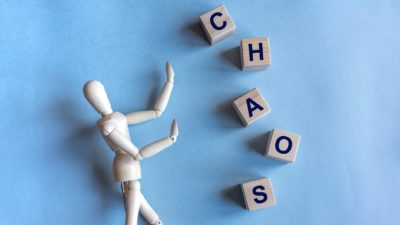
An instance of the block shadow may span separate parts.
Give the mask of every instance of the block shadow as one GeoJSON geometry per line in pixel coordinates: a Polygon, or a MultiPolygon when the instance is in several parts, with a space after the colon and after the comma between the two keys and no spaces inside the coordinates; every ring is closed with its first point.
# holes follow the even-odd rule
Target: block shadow
{"type": "Polygon", "coordinates": [[[222,191],[222,195],[226,198],[233,202],[238,206],[242,208],[245,208],[244,201],[240,184],[239,184],[227,188],[223,190],[222,191]]]}
{"type": "Polygon", "coordinates": [[[187,39],[190,39],[190,44],[200,46],[202,47],[209,46],[209,43],[205,33],[204,32],[199,21],[194,21],[189,23],[184,27],[184,31],[188,33],[190,37],[187,39]]]}
{"type": "Polygon", "coordinates": [[[221,122],[223,127],[228,128],[238,128],[243,127],[243,126],[239,118],[232,105],[232,103],[234,100],[234,98],[232,98],[217,105],[216,107],[216,111],[220,118],[219,122],[221,122]]]}
{"type": "Polygon", "coordinates": [[[240,51],[240,47],[238,46],[231,48],[227,50],[221,52],[221,58],[233,65],[236,68],[240,70],[241,70],[241,66],[240,51]]]}
{"type": "Polygon", "coordinates": [[[264,133],[263,133],[256,136],[247,140],[247,144],[251,150],[252,150],[261,155],[264,155],[267,143],[267,140],[268,132],[264,133]]]}
{"type": "Polygon", "coordinates": [[[262,160],[265,168],[271,168],[279,166],[286,165],[287,163],[282,161],[265,156],[265,153],[267,145],[267,140],[269,133],[270,135],[270,130],[269,132],[265,132],[251,138],[247,140],[247,144],[249,147],[249,149],[257,154],[261,154],[260,155],[265,158],[262,160]]]}

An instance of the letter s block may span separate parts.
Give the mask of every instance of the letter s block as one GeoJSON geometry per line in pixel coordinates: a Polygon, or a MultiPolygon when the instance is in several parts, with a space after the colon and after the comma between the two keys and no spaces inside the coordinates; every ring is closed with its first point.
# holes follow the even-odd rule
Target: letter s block
{"type": "Polygon", "coordinates": [[[207,37],[211,45],[223,39],[231,34],[235,33],[236,26],[224,5],[220,5],[220,6],[200,16],[200,22],[207,37]]]}
{"type": "Polygon", "coordinates": [[[265,155],[273,158],[287,162],[294,162],[296,157],[298,148],[300,141],[301,136],[297,134],[290,132],[278,129],[273,129],[268,136],[267,146],[266,150],[265,155]]]}
{"type": "Polygon", "coordinates": [[[235,110],[239,116],[243,124],[246,126],[252,123],[266,115],[271,111],[271,109],[266,101],[261,94],[257,88],[255,88],[250,91],[237,99],[233,102],[233,106],[235,110]]]}
{"type": "Polygon", "coordinates": [[[242,39],[240,45],[240,50],[242,70],[260,70],[267,69],[271,63],[270,50],[269,42],[269,38],[265,37],[261,38],[252,38],[242,39]]]}
{"type": "Polygon", "coordinates": [[[272,206],[276,204],[275,195],[274,197],[271,181],[269,178],[265,177],[260,179],[255,180],[241,184],[242,192],[246,207],[249,211],[252,211],[258,209],[272,206]]]}

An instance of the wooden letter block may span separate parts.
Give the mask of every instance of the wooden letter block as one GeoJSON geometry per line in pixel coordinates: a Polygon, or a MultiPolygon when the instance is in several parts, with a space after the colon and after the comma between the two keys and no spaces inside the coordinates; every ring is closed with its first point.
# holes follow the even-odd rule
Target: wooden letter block
{"type": "Polygon", "coordinates": [[[250,91],[237,99],[233,102],[233,106],[243,123],[246,126],[254,122],[264,116],[268,114],[271,110],[271,109],[266,101],[261,94],[257,88],[255,88],[250,91]]]}
{"type": "Polygon", "coordinates": [[[242,192],[246,207],[249,211],[252,211],[258,209],[272,206],[276,204],[275,195],[274,197],[271,181],[269,178],[263,178],[252,181],[241,184],[242,192]]]}
{"type": "Polygon", "coordinates": [[[297,134],[285,131],[278,129],[273,129],[268,136],[267,146],[266,150],[265,155],[273,158],[287,162],[294,162],[295,160],[301,136],[297,134]]]}
{"type": "Polygon", "coordinates": [[[220,6],[200,16],[200,22],[204,30],[211,45],[223,39],[231,34],[235,33],[236,26],[224,5],[220,5],[220,6]]]}
{"type": "Polygon", "coordinates": [[[242,70],[260,70],[267,69],[271,62],[270,51],[269,38],[250,38],[241,40],[240,48],[241,60],[242,70]]]}

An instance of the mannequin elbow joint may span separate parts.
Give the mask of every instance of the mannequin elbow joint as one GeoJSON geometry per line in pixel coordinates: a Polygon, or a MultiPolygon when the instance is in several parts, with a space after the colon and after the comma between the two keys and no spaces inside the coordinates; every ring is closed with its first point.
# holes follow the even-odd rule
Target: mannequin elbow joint
{"type": "Polygon", "coordinates": [[[155,112],[156,118],[162,117],[161,116],[163,112],[159,110],[156,109],[155,112]]]}

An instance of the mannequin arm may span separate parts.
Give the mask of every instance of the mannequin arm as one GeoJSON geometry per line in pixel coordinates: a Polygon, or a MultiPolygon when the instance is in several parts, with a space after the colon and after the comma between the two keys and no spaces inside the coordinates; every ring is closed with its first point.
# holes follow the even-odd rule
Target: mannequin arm
{"type": "Polygon", "coordinates": [[[173,141],[169,138],[171,137],[166,137],[162,139],[161,139],[150,144],[140,149],[139,153],[137,158],[140,160],[144,158],[147,158],[152,156],[160,152],[173,144],[173,141]]]}
{"type": "Polygon", "coordinates": [[[142,111],[130,113],[131,114],[126,115],[128,122],[129,125],[141,123],[150,120],[160,117],[165,110],[168,104],[172,91],[174,84],[174,77],[175,75],[173,69],[169,63],[167,62],[166,66],[167,80],[165,83],[163,87],[160,95],[156,102],[153,110],[142,111]]]}
{"type": "Polygon", "coordinates": [[[117,146],[128,154],[132,157],[134,158],[138,155],[139,151],[138,149],[128,138],[124,137],[121,133],[114,129],[110,132],[105,134],[105,138],[111,142],[113,144],[117,146]]]}
{"type": "Polygon", "coordinates": [[[146,110],[148,111],[144,111],[134,112],[126,115],[127,120],[129,125],[137,124],[140,123],[157,118],[156,111],[154,110],[146,110]]]}
{"type": "Polygon", "coordinates": [[[171,125],[171,129],[170,136],[163,138],[148,145],[140,149],[138,154],[137,155],[136,159],[141,160],[141,159],[150,157],[160,152],[173,144],[176,140],[179,133],[177,125],[175,119],[171,125]]]}

